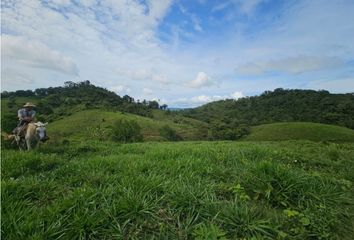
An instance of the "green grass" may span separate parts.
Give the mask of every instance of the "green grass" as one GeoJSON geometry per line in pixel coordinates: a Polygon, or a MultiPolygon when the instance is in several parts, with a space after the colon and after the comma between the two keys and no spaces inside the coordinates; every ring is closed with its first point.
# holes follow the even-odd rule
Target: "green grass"
{"type": "Polygon", "coordinates": [[[353,215],[354,143],[319,143],[308,141],[258,142],[198,142],[119,144],[86,141],[69,145],[48,145],[29,153],[3,149],[1,163],[2,183],[2,213],[1,230],[3,239],[353,239],[353,215]]]}
{"type": "Polygon", "coordinates": [[[348,142],[354,142],[354,130],[342,127],[331,125],[317,123],[297,122],[289,122],[285,123],[281,123],[267,124],[256,126],[251,128],[251,134],[245,137],[244,140],[255,141],[270,141],[293,140],[300,140],[323,141],[348,142]]]}
{"type": "Polygon", "coordinates": [[[115,121],[119,119],[134,120],[140,125],[145,140],[153,140],[158,141],[163,140],[159,131],[164,125],[168,125],[176,131],[184,140],[193,140],[202,138],[204,124],[195,120],[190,120],[195,124],[189,124],[188,119],[184,118],[179,122],[174,122],[172,118],[162,117],[160,112],[159,117],[153,119],[132,114],[117,112],[110,112],[102,110],[87,110],[78,112],[59,120],[53,122],[48,125],[48,134],[57,140],[66,138],[73,139],[91,139],[96,137],[94,133],[98,133],[104,129],[113,125],[115,121]]]}

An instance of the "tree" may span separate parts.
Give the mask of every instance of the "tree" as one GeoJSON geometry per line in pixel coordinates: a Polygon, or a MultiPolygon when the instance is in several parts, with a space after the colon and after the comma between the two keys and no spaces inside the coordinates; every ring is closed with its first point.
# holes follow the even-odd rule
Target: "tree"
{"type": "Polygon", "coordinates": [[[167,104],[164,104],[160,106],[161,111],[162,110],[166,110],[168,106],[167,104]]]}
{"type": "Polygon", "coordinates": [[[135,142],[139,142],[143,141],[143,136],[141,132],[141,128],[136,121],[132,120],[118,119],[114,124],[112,128],[112,140],[114,141],[126,143],[135,142]]]}
{"type": "Polygon", "coordinates": [[[167,125],[163,126],[160,130],[160,136],[161,136],[165,139],[169,141],[177,141],[182,140],[181,136],[178,135],[175,130],[170,127],[167,125]]]}
{"type": "Polygon", "coordinates": [[[130,103],[133,103],[134,102],[134,98],[133,98],[128,95],[124,95],[123,97],[123,101],[130,103]]]}
{"type": "Polygon", "coordinates": [[[10,113],[6,114],[2,114],[1,119],[1,130],[6,132],[10,132],[16,127],[17,123],[17,114],[15,113],[10,113]]]}
{"type": "Polygon", "coordinates": [[[10,107],[10,109],[16,106],[15,98],[11,96],[11,97],[8,98],[8,102],[7,105],[9,109],[10,107]]]}
{"type": "Polygon", "coordinates": [[[154,109],[159,109],[159,103],[156,101],[149,101],[148,106],[149,108],[154,109]]]}

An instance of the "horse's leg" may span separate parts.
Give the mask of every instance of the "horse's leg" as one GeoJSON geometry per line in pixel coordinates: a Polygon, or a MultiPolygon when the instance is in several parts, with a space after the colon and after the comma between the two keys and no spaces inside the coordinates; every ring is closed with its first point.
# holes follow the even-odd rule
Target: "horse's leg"
{"type": "Polygon", "coordinates": [[[20,150],[21,152],[23,149],[23,143],[21,142],[24,142],[20,140],[22,139],[18,139],[17,141],[16,139],[16,143],[20,150]]]}
{"type": "Polygon", "coordinates": [[[30,151],[32,148],[31,143],[31,139],[32,138],[28,137],[26,139],[27,150],[30,151]]]}

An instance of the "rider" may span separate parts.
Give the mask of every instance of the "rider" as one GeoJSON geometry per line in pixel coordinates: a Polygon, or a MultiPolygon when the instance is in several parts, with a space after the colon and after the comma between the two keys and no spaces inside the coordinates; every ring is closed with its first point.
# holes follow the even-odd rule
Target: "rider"
{"type": "Polygon", "coordinates": [[[34,121],[34,119],[36,112],[32,109],[37,106],[30,102],[27,102],[22,108],[18,110],[18,114],[19,122],[17,126],[14,130],[14,134],[18,135],[22,135],[21,134],[28,124],[29,123],[34,121]]]}

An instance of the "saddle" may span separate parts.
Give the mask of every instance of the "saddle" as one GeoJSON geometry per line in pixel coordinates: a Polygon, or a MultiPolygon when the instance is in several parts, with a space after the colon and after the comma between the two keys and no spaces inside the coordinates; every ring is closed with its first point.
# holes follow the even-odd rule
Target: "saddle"
{"type": "Polygon", "coordinates": [[[17,137],[22,138],[26,137],[25,136],[26,131],[28,126],[28,123],[26,123],[21,126],[16,127],[14,131],[14,133],[17,137]]]}

